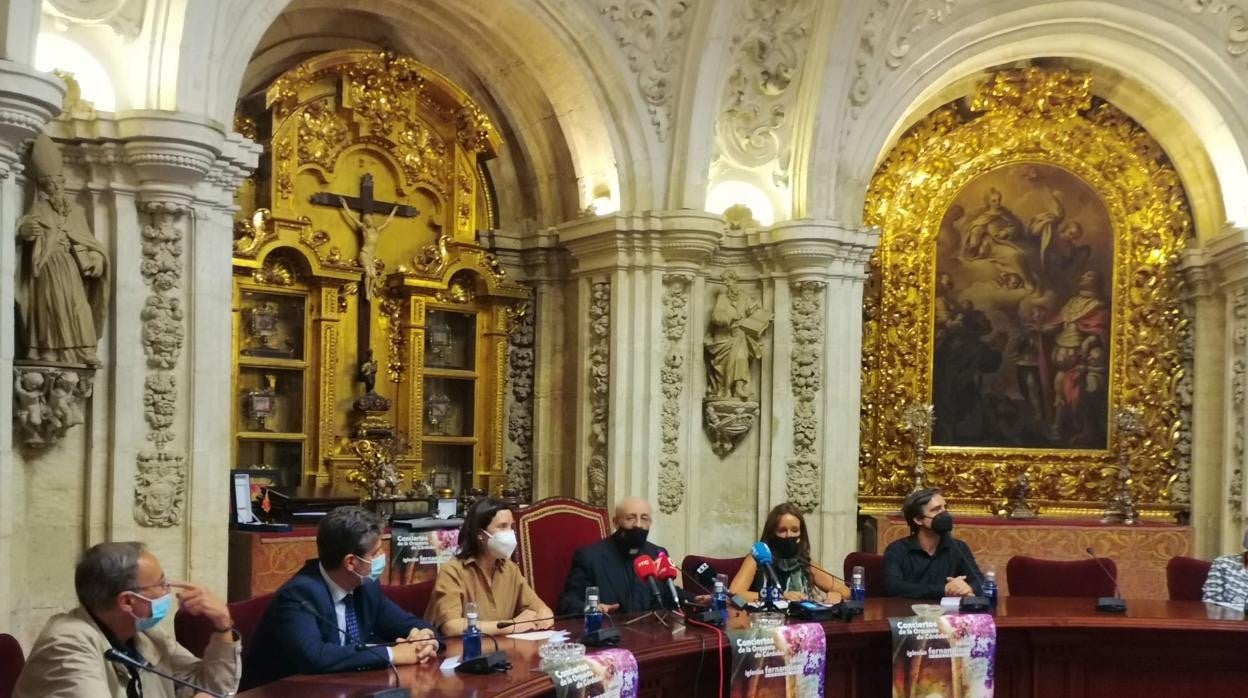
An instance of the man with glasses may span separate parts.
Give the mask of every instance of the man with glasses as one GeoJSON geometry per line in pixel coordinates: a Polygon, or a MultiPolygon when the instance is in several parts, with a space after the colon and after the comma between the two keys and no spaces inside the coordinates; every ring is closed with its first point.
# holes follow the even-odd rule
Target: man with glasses
{"type": "Polygon", "coordinates": [[[925,488],[911,492],[903,502],[902,514],[910,528],[911,535],[891,543],[884,552],[883,570],[886,595],[918,599],[938,599],[948,596],[978,596],[983,578],[968,545],[952,537],[953,519],[939,488],[925,488]]]}
{"type": "Polygon", "coordinates": [[[562,615],[584,611],[587,587],[595,586],[599,589],[600,609],[604,612],[618,611],[624,613],[653,610],[657,604],[648,587],[637,576],[633,567],[633,560],[642,554],[654,557],[665,550],[647,540],[652,521],[650,505],[639,497],[628,497],[616,504],[613,520],[616,530],[610,537],[581,548],[575,552],[565,587],[559,599],[557,613],[562,615]]]}
{"type": "Polygon", "coordinates": [[[99,544],[85,551],[75,570],[75,588],[80,607],[50,619],[35,643],[13,693],[14,698],[68,698],[78,696],[118,698],[175,698],[175,686],[169,679],[104,659],[106,651],[113,649],[161,671],[217,693],[233,693],[238,687],[241,672],[240,645],[227,605],[199,585],[168,582],[156,557],[139,542],[117,542],[99,544]],[[201,661],[156,625],[171,613],[175,594],[178,599],[179,612],[206,617],[214,629],[201,661]]]}
{"type": "Polygon", "coordinates": [[[334,509],[322,519],[317,532],[318,559],[309,560],[301,570],[278,590],[258,627],[245,662],[244,688],[261,685],[295,674],[333,673],[384,668],[389,665],[424,663],[435,657],[441,646],[430,624],[400,608],[381,593],[380,578],[386,567],[380,518],[360,507],[346,506],[334,509]],[[393,643],[390,647],[365,647],[364,644],[393,643]]]}

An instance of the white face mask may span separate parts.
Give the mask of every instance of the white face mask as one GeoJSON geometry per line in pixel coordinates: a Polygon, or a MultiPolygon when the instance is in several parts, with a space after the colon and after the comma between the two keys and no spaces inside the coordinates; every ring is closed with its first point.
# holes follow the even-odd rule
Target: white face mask
{"type": "Polygon", "coordinates": [[[493,554],[502,559],[509,559],[517,546],[517,538],[514,530],[506,529],[491,535],[487,533],[489,537],[487,541],[487,547],[493,554]]]}

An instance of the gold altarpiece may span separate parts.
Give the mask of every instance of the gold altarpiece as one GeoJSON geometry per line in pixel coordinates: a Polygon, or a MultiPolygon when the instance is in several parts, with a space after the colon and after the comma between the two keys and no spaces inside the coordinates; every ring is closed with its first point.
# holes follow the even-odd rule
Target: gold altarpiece
{"type": "Polygon", "coordinates": [[[501,142],[493,124],[459,87],[411,59],[373,51],[345,50],[314,57],[281,76],[267,89],[264,113],[239,117],[239,126],[266,146],[261,166],[240,192],[234,244],[234,466],[283,484],[342,494],[359,494],[348,479],[360,464],[358,447],[364,417],[397,429],[396,468],[402,493],[420,482],[457,491],[470,487],[498,491],[502,482],[502,423],[507,336],[517,313],[525,313],[528,291],[507,279],[496,259],[478,244],[477,231],[492,224],[493,199],[482,163],[496,155],[501,142]]]}
{"type": "Polygon", "coordinates": [[[1044,514],[1059,516],[1099,515],[1114,487],[1120,455],[1130,455],[1130,489],[1144,517],[1164,518],[1184,508],[1172,492],[1182,474],[1176,453],[1182,425],[1177,387],[1184,370],[1179,345],[1188,328],[1182,312],[1178,256],[1193,228],[1181,180],[1158,143],[1126,114],[1092,94],[1091,76],[1073,71],[1033,68],[995,72],[969,97],[934,110],[905,133],[872,178],[863,218],[882,229],[881,243],[872,261],[864,311],[859,501],[865,511],[892,512],[914,486],[916,461],[924,464],[926,483],[941,486],[954,504],[998,513],[1021,481],[1044,514]],[[1143,416],[1142,429],[1133,437],[1117,427],[1114,416],[1125,408],[1143,416]],[[954,390],[942,426],[941,390],[954,390]]]}

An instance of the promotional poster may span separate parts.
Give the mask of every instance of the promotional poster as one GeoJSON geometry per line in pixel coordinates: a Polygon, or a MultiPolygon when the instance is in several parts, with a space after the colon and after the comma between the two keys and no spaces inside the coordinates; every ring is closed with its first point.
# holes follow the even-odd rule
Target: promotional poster
{"type": "Polygon", "coordinates": [[[733,698],[816,698],[823,696],[826,653],[826,639],[822,625],[814,622],[769,628],[727,631],[732,653],[732,670],[730,694],[733,698]]]}
{"type": "Polygon", "coordinates": [[[635,657],[627,650],[614,648],[594,652],[574,661],[552,667],[546,670],[555,685],[555,698],[584,698],[601,696],[607,698],[635,698],[638,693],[638,670],[635,657]]]}
{"type": "Polygon", "coordinates": [[[932,617],[920,616],[890,619],[893,641],[892,698],[927,698],[932,695],[953,698],[992,698],[994,691],[996,632],[994,618],[988,614],[952,614],[932,617]]]}

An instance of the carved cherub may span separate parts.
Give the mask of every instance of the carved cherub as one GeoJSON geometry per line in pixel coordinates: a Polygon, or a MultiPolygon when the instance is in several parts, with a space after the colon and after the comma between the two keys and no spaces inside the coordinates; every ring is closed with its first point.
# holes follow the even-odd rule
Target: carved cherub
{"type": "Polygon", "coordinates": [[[51,424],[58,430],[63,430],[82,423],[82,419],[74,404],[74,393],[77,387],[79,379],[78,375],[71,371],[66,371],[58,375],[54,381],[47,399],[47,413],[51,424]]]}
{"type": "Polygon", "coordinates": [[[20,378],[14,386],[17,404],[15,415],[18,424],[27,434],[27,443],[39,443],[43,441],[39,434],[47,408],[44,401],[44,378],[41,373],[30,371],[21,374],[20,378]]]}

